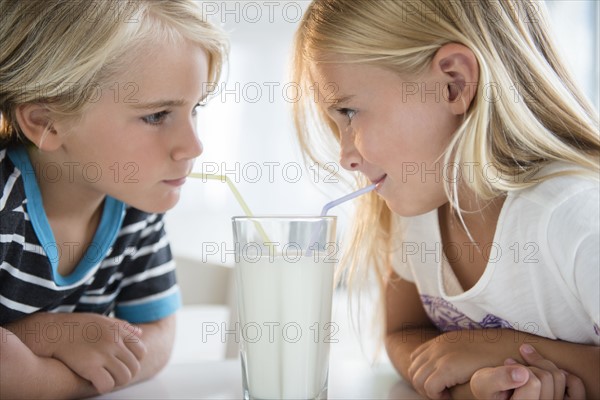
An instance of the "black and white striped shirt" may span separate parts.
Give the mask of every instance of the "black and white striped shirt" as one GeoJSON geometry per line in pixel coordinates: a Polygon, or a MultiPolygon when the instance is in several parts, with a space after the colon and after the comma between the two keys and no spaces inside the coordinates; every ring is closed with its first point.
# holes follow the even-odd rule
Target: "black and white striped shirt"
{"type": "Polygon", "coordinates": [[[175,276],[175,267],[164,228],[163,215],[146,213],[129,206],[111,197],[106,198],[100,223],[91,244],[75,269],[67,276],[59,275],[57,268],[60,255],[42,205],[42,201],[32,165],[24,148],[20,146],[0,149],[0,326],[38,311],[53,312],[92,312],[106,315],[113,312],[115,317],[134,323],[151,322],[165,317],[175,312],[182,304],[175,276]]]}

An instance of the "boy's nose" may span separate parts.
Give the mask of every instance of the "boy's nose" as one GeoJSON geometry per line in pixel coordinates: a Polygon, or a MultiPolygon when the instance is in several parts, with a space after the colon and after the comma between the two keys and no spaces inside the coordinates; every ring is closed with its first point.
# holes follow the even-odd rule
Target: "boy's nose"
{"type": "Polygon", "coordinates": [[[190,125],[182,130],[179,135],[175,135],[179,138],[172,150],[171,156],[174,161],[178,161],[188,159],[193,159],[199,156],[203,151],[203,147],[202,143],[198,137],[194,126],[190,125]]]}

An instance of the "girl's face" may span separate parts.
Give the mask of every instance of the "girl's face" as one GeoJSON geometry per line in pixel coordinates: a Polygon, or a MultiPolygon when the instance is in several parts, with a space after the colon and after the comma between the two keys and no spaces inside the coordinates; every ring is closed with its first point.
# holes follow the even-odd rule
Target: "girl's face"
{"type": "Polygon", "coordinates": [[[202,153],[202,145],[197,136],[195,116],[197,105],[205,95],[208,77],[208,61],[206,53],[201,49],[190,44],[183,44],[176,46],[158,45],[138,59],[127,70],[115,77],[98,92],[99,97],[84,113],[82,118],[69,127],[62,146],[66,161],[73,163],[73,180],[85,190],[110,195],[135,207],[148,212],[163,212],[175,205],[179,199],[181,187],[192,168],[194,159],[202,153]]]}
{"type": "Polygon", "coordinates": [[[341,146],[340,162],[343,168],[362,173],[373,182],[380,182],[377,192],[386,202],[392,211],[403,216],[419,215],[439,207],[448,201],[443,186],[445,176],[441,158],[453,134],[463,119],[453,114],[447,107],[448,92],[434,70],[426,72],[417,80],[404,80],[396,73],[376,66],[340,63],[313,65],[311,71],[320,92],[319,105],[335,123],[339,131],[341,146]]]}

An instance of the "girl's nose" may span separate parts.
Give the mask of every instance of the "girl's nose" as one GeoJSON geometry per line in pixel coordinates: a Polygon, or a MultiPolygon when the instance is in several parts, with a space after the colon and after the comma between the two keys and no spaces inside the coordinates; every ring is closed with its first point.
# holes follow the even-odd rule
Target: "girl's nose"
{"type": "Polygon", "coordinates": [[[354,142],[354,135],[351,133],[343,133],[341,136],[341,142],[340,163],[343,168],[350,171],[354,171],[358,170],[362,163],[362,157],[356,148],[354,142]]]}
{"type": "Polygon", "coordinates": [[[178,135],[174,135],[178,138],[175,145],[172,149],[171,158],[175,161],[197,158],[203,151],[203,147],[202,143],[196,134],[195,121],[190,121],[190,124],[181,130],[178,135]]]}

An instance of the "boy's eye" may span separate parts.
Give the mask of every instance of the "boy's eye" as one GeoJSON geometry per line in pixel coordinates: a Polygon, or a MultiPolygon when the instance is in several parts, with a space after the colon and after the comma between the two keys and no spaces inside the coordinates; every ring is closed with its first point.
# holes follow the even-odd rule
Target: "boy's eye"
{"type": "Polygon", "coordinates": [[[205,107],[203,106],[207,103],[198,102],[200,103],[197,103],[194,107],[192,111],[192,116],[196,116],[197,112],[197,108],[200,107],[205,107]]]}
{"type": "Polygon", "coordinates": [[[163,122],[165,118],[170,112],[165,110],[142,117],[142,120],[146,123],[150,125],[159,125],[163,122]]]}
{"type": "Polygon", "coordinates": [[[341,108],[337,109],[338,114],[339,113],[347,118],[348,118],[348,123],[351,123],[354,116],[355,116],[356,112],[357,111],[352,109],[346,108],[341,108]]]}

